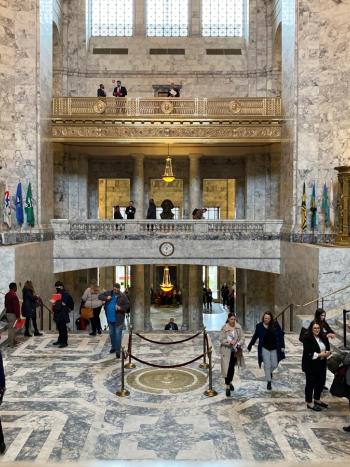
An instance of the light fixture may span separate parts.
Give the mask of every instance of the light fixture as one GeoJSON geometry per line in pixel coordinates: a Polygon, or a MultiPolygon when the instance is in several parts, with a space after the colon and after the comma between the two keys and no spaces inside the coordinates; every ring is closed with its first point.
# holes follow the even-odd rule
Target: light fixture
{"type": "Polygon", "coordinates": [[[163,281],[160,285],[161,290],[165,292],[168,292],[172,290],[174,286],[171,282],[170,278],[169,267],[165,266],[164,268],[163,275],[163,281]]]}
{"type": "Polygon", "coordinates": [[[164,174],[163,174],[162,178],[165,182],[169,183],[175,180],[175,176],[174,176],[172,167],[172,163],[171,159],[169,155],[169,143],[168,146],[168,157],[166,158],[166,162],[164,174]]]}

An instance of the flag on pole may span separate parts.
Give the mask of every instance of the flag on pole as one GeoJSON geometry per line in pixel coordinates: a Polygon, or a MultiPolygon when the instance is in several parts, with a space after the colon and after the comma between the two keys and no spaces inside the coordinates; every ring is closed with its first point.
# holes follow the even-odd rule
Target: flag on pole
{"type": "Polygon", "coordinates": [[[12,225],[12,214],[11,209],[10,194],[9,192],[7,182],[6,184],[4,193],[3,206],[3,222],[8,225],[9,229],[12,225]]]}
{"type": "Polygon", "coordinates": [[[315,183],[313,183],[312,190],[310,205],[311,217],[311,229],[313,230],[316,228],[317,224],[317,213],[316,194],[315,183]]]}
{"type": "Polygon", "coordinates": [[[325,227],[329,227],[330,223],[330,219],[329,215],[330,211],[329,201],[328,190],[326,183],[324,183],[322,197],[322,210],[324,218],[324,225],[325,227]]]}
{"type": "Polygon", "coordinates": [[[32,191],[31,184],[29,181],[29,183],[26,196],[25,207],[25,211],[28,225],[29,225],[34,228],[35,222],[34,211],[33,206],[32,191]]]}
{"type": "Polygon", "coordinates": [[[16,218],[18,225],[22,225],[24,221],[23,203],[22,192],[22,186],[20,181],[17,186],[16,195],[16,200],[15,204],[16,210],[16,218]]]}
{"type": "Polygon", "coordinates": [[[303,233],[307,228],[307,219],[306,200],[306,194],[305,181],[303,184],[303,191],[301,205],[301,229],[303,233]]]}
{"type": "Polygon", "coordinates": [[[334,189],[333,180],[332,178],[330,186],[329,199],[329,207],[330,205],[329,214],[329,222],[332,229],[334,227],[335,219],[335,213],[334,198],[335,200],[334,193],[334,189]]]}

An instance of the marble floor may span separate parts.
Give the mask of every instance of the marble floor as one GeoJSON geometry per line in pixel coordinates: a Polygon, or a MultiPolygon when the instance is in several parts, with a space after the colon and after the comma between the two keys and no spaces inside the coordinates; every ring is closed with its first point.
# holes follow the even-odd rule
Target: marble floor
{"type": "MultiPolygon", "coordinates": [[[[1,410],[1,414],[7,449],[0,462],[33,462],[37,465],[51,463],[78,463],[82,465],[112,465],[118,467],[175,465],[175,460],[183,467],[192,465],[196,461],[202,461],[198,465],[216,465],[245,466],[259,463],[318,464],[327,461],[350,464],[350,435],[341,430],[349,421],[348,401],[325,396],[331,407],[319,413],[306,410],[303,401],[304,377],[300,370],[301,347],[296,335],[288,335],[286,345],[288,358],[280,365],[273,381],[273,392],[267,392],[263,377],[263,371],[257,368],[256,352],[245,353],[247,367],[236,374],[234,380],[235,390],[230,398],[225,398],[223,381],[220,375],[220,360],[218,352],[218,332],[212,331],[209,336],[214,350],[214,386],[218,393],[217,397],[207,398],[203,393],[207,386],[207,378],[198,379],[199,385],[189,392],[173,393],[165,389],[156,395],[128,385],[130,397],[119,398],[114,394],[120,386],[120,363],[109,352],[108,336],[70,335],[68,348],[58,349],[51,345],[57,339],[54,334],[28,339],[15,349],[3,349],[7,380],[7,390],[1,410]]],[[[161,364],[175,364],[189,360],[202,352],[202,338],[197,338],[180,345],[155,345],[134,337],[133,354],[150,362],[161,364]]],[[[179,334],[164,335],[155,333],[147,335],[157,340],[179,339],[179,334]]],[[[140,370],[144,365],[137,364],[136,370],[126,370],[128,376],[140,370]]],[[[200,372],[197,362],[188,367],[200,372]]]]}

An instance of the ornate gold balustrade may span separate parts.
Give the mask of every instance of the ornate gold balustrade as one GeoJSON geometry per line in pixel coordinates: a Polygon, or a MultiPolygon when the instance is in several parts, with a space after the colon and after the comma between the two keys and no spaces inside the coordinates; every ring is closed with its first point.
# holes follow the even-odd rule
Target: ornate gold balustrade
{"type": "Polygon", "coordinates": [[[190,99],[176,98],[111,98],[77,97],[56,97],[52,103],[52,133],[53,141],[62,142],[138,142],[143,141],[162,142],[171,140],[191,143],[232,142],[256,143],[279,142],[281,138],[282,115],[280,98],[196,98],[190,99]]]}

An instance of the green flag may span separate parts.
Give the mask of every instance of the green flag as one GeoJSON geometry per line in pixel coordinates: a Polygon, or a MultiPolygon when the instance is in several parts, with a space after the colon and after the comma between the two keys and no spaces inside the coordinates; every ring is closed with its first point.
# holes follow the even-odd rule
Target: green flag
{"type": "Polygon", "coordinates": [[[32,191],[31,184],[29,181],[29,183],[26,196],[25,205],[25,211],[27,220],[27,224],[31,226],[32,227],[34,227],[35,223],[34,211],[33,206],[32,191]]]}

